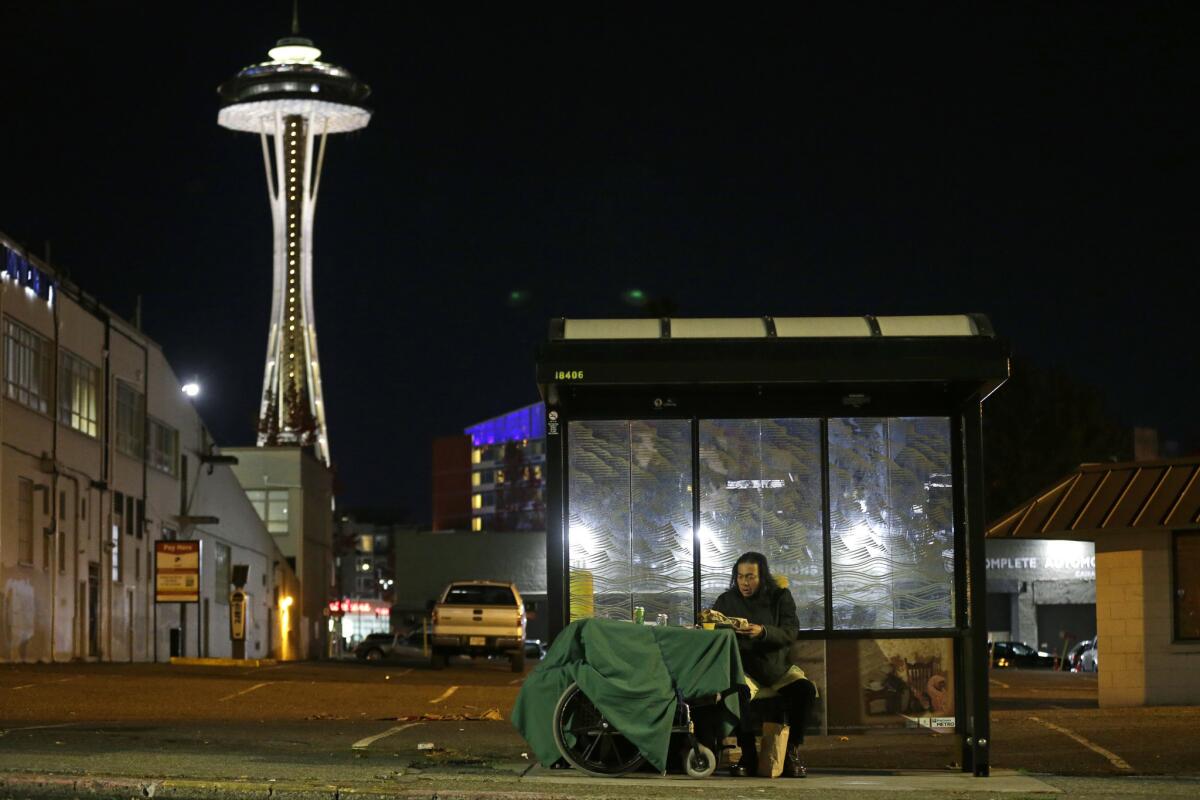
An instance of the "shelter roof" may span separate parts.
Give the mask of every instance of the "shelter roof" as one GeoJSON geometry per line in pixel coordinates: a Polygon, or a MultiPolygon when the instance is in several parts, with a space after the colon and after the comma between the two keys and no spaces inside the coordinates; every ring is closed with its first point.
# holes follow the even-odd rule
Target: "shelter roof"
{"type": "Polygon", "coordinates": [[[1004,515],[990,525],[985,533],[988,538],[1031,538],[1096,540],[1103,532],[1116,529],[1169,530],[1200,524],[1200,455],[1186,458],[1118,463],[1084,464],[1035,497],[1004,515]]]}
{"type": "Polygon", "coordinates": [[[987,318],[980,314],[929,316],[785,317],[716,318],[552,319],[549,338],[539,349],[537,376],[544,398],[555,404],[562,395],[555,387],[566,386],[572,395],[641,386],[700,387],[786,387],[829,387],[838,398],[861,385],[877,399],[885,389],[932,395],[955,405],[971,397],[986,397],[1009,376],[1007,343],[997,338],[987,318]]]}

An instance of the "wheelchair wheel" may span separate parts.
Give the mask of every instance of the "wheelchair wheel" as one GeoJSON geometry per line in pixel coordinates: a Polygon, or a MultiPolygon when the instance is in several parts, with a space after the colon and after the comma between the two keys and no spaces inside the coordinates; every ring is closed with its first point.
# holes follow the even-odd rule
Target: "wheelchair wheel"
{"type": "Polygon", "coordinates": [[[556,706],[553,719],[553,733],[556,744],[563,757],[575,768],[592,775],[610,777],[632,772],[646,761],[636,747],[609,723],[575,683],[571,683],[562,694],[556,706]]]}
{"type": "Polygon", "coordinates": [[[717,759],[712,750],[703,744],[697,743],[696,748],[686,747],[681,753],[681,758],[686,774],[692,778],[706,778],[713,774],[717,765],[717,759]]]}

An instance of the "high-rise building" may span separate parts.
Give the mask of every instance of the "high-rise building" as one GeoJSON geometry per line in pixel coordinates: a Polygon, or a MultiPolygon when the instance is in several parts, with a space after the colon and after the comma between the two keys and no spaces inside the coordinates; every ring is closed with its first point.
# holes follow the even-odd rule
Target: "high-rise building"
{"type": "Polygon", "coordinates": [[[545,531],[545,404],[538,402],[467,427],[462,436],[441,437],[435,440],[433,451],[433,483],[434,531],[468,527],[475,532],[545,531]]]}
{"type": "Polygon", "coordinates": [[[313,298],[313,223],[327,136],[365,128],[372,113],[363,105],[371,90],[342,67],[318,60],[322,52],[309,39],[299,36],[298,21],[294,19],[292,35],[279,40],[269,52],[269,61],[248,66],[218,88],[223,105],[217,121],[224,127],[260,135],[274,229],[274,289],[257,435],[258,446],[288,445],[313,446],[321,462],[331,463],[317,347],[313,298]]]}

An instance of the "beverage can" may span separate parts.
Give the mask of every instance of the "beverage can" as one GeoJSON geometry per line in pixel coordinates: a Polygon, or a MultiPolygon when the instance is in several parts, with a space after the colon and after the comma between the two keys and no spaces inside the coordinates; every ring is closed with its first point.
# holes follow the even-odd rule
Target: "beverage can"
{"type": "Polygon", "coordinates": [[[644,624],[645,611],[644,607],[640,606],[633,606],[633,621],[637,624],[644,624]]]}
{"type": "Polygon", "coordinates": [[[656,617],[656,625],[660,627],[664,627],[668,625],[668,615],[664,613],[659,613],[656,617]]]}

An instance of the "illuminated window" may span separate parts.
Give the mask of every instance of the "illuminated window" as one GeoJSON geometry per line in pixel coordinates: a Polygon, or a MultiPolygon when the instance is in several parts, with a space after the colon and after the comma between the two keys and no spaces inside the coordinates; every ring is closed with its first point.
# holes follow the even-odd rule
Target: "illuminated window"
{"type": "Polygon", "coordinates": [[[472,527],[472,531],[478,532],[482,530],[482,517],[473,517],[471,525],[472,527]]]}
{"type": "Polygon", "coordinates": [[[370,535],[363,535],[358,538],[358,551],[364,553],[372,553],[374,549],[374,538],[370,535]]]}
{"type": "Polygon", "coordinates": [[[89,436],[96,437],[98,433],[98,369],[84,360],[65,350],[61,350],[58,395],[58,416],[61,423],[89,436]]]}
{"type": "Polygon", "coordinates": [[[477,464],[481,463],[482,455],[482,449],[477,447],[472,449],[472,455],[471,460],[473,464],[477,464]]]}
{"type": "Polygon", "coordinates": [[[121,531],[125,514],[125,496],[120,492],[114,492],[112,502],[112,518],[110,543],[111,547],[111,573],[112,581],[121,582],[122,564],[122,542],[121,531]]]}
{"type": "Polygon", "coordinates": [[[495,483],[500,484],[505,483],[505,472],[502,470],[495,470],[495,483]]]}
{"type": "Polygon", "coordinates": [[[472,495],[472,509],[478,509],[482,508],[482,495],[478,493],[472,495]]]}
{"type": "Polygon", "coordinates": [[[264,521],[268,532],[275,535],[286,535],[288,531],[288,491],[284,489],[267,490],[263,489],[253,489],[246,492],[260,518],[264,521]]]}
{"type": "Polygon", "coordinates": [[[481,474],[478,470],[472,473],[472,485],[477,486],[481,484],[481,474]]]}
{"type": "Polygon", "coordinates": [[[150,466],[172,476],[177,475],[178,463],[179,436],[176,430],[152,418],[148,422],[149,430],[149,446],[148,453],[150,466]]]}
{"type": "Polygon", "coordinates": [[[30,408],[48,414],[51,388],[51,350],[48,340],[28,329],[6,319],[4,342],[4,380],[6,396],[30,408]]]}
{"type": "Polygon", "coordinates": [[[116,384],[117,415],[116,426],[116,444],[119,451],[134,458],[144,459],[144,445],[145,409],[144,396],[133,387],[119,379],[116,384]]]}

